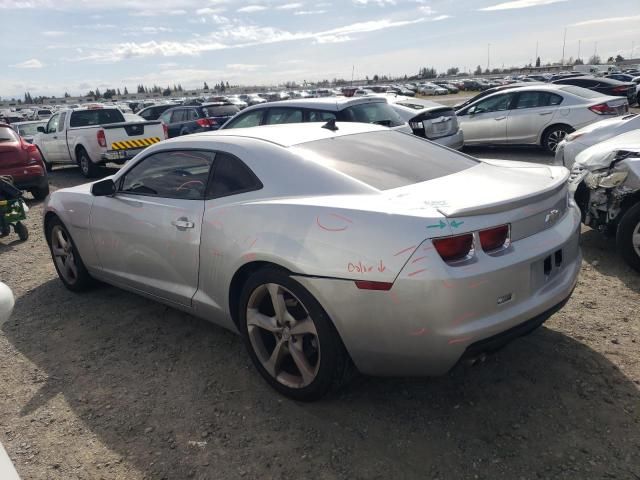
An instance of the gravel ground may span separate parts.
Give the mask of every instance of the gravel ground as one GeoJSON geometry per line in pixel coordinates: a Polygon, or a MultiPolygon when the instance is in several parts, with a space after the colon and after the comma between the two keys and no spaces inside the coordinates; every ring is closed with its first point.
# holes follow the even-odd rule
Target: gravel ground
{"type": "MultiPolygon", "coordinates": [[[[40,227],[41,204],[31,202],[29,242],[19,244],[10,237],[0,240],[0,278],[12,288],[17,299],[14,315],[0,330],[0,438],[23,479],[212,479],[251,478],[378,479],[401,478],[438,479],[640,479],[640,276],[626,267],[614,251],[612,242],[585,228],[583,239],[584,260],[580,281],[570,302],[535,333],[514,342],[479,366],[458,368],[445,377],[430,379],[359,378],[342,393],[313,404],[298,404],[271,391],[254,370],[239,338],[224,330],[180,312],[108,286],[80,295],[66,291],[57,279],[40,227]]],[[[473,149],[469,153],[486,158],[506,158],[545,162],[551,159],[534,149],[473,149]]],[[[54,189],[84,182],[76,167],[57,170],[49,177],[54,189]]]]}

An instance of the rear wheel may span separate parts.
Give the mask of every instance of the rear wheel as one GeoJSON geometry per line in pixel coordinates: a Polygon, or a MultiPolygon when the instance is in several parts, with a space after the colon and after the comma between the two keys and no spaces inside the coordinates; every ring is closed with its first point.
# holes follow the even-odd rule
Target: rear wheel
{"type": "Polygon", "coordinates": [[[82,174],[87,178],[92,178],[98,175],[98,166],[93,163],[90,158],[87,152],[83,148],[79,148],[78,153],[77,160],[82,174]]]}
{"type": "Polygon", "coordinates": [[[247,348],[254,364],[260,373],[271,386],[281,393],[296,400],[309,401],[315,400],[343,384],[353,370],[351,361],[329,317],[317,301],[305,288],[283,271],[275,268],[267,268],[257,272],[250,277],[243,288],[240,301],[240,324],[247,348]]]}
{"type": "Polygon", "coordinates": [[[574,131],[571,127],[564,125],[557,125],[548,128],[543,135],[542,140],[542,147],[546,149],[549,153],[550,152],[554,153],[558,145],[566,136],[574,131]]]}
{"type": "Polygon", "coordinates": [[[627,211],[623,216],[619,224],[616,237],[617,247],[624,260],[633,268],[640,272],[640,202],[627,211]]]}
{"type": "Polygon", "coordinates": [[[61,280],[68,289],[74,291],[82,291],[91,287],[94,282],[86,269],[69,233],[66,228],[60,220],[56,218],[47,223],[47,237],[54,265],[61,280]]]}

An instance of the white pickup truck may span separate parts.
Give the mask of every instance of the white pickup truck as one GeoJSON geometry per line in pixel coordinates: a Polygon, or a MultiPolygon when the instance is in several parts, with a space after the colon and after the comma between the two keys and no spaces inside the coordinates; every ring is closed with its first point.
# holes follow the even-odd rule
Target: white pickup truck
{"type": "Polygon", "coordinates": [[[77,108],[57,111],[49,120],[46,126],[39,128],[33,142],[39,149],[48,171],[51,170],[53,164],[78,164],[83,175],[88,178],[95,176],[100,165],[110,162],[122,164],[147,147],[168,138],[166,127],[161,121],[126,122],[122,112],[116,108],[77,108]]]}

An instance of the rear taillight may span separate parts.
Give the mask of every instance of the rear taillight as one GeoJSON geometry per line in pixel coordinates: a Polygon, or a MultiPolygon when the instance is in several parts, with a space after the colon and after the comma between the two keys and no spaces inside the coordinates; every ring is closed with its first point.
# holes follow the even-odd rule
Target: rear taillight
{"type": "Polygon", "coordinates": [[[480,243],[484,252],[491,252],[507,246],[510,244],[510,230],[509,225],[503,225],[485,230],[479,232],[480,243]]]}
{"type": "Polygon", "coordinates": [[[618,114],[617,110],[606,103],[602,103],[602,104],[595,105],[591,107],[588,109],[595,113],[601,115],[614,114],[618,114]]]}
{"type": "Polygon", "coordinates": [[[212,125],[210,120],[207,118],[204,118],[196,120],[196,123],[200,126],[206,128],[211,126],[212,125]]]}
{"type": "Polygon", "coordinates": [[[613,88],[612,91],[616,93],[627,93],[629,89],[629,87],[622,85],[624,86],[618,86],[613,88]]]}
{"type": "Polygon", "coordinates": [[[107,147],[105,134],[104,130],[100,129],[101,130],[98,130],[96,134],[97,137],[97,141],[100,147],[107,147]]]}
{"type": "Polygon", "coordinates": [[[20,139],[21,141],[21,148],[25,151],[30,155],[38,155],[39,158],[39,152],[38,148],[34,145],[30,143],[28,143],[25,139],[21,137],[20,139]]]}
{"type": "Polygon", "coordinates": [[[360,280],[362,281],[355,281],[356,287],[359,289],[367,290],[388,291],[393,287],[393,283],[383,282],[370,281],[366,281],[360,280]]]}
{"type": "Polygon", "coordinates": [[[169,134],[168,127],[166,124],[162,123],[162,125],[164,133],[164,138],[167,139],[169,138],[169,134]]]}
{"type": "Polygon", "coordinates": [[[469,255],[473,246],[473,234],[464,234],[455,236],[433,239],[433,245],[439,254],[444,261],[453,261],[462,259],[469,255]]]}

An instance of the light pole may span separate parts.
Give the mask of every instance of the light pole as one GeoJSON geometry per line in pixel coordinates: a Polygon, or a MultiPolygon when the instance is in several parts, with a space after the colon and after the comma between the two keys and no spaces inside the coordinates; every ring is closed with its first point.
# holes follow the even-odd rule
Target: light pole
{"type": "Polygon", "coordinates": [[[579,40],[578,51],[578,57],[576,58],[580,59],[581,47],[581,40],[579,40]]]}
{"type": "Polygon", "coordinates": [[[562,51],[562,59],[561,61],[563,67],[564,65],[565,55],[566,37],[567,32],[567,28],[565,28],[564,31],[564,35],[562,51]]]}
{"type": "Polygon", "coordinates": [[[490,43],[488,43],[487,48],[487,70],[491,69],[490,68],[490,43]]]}

